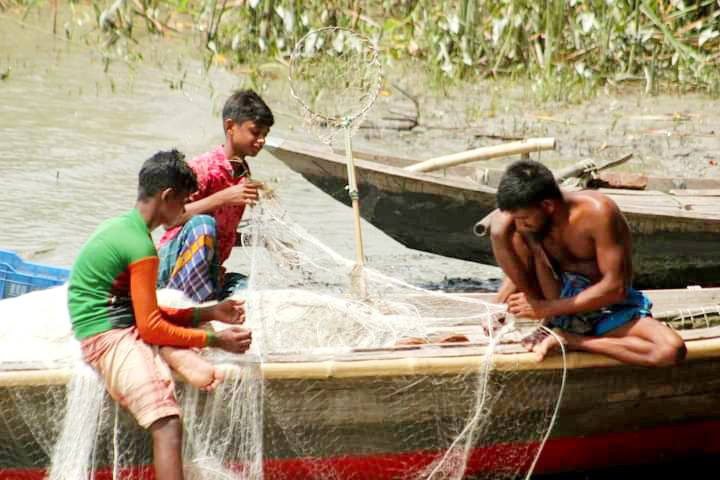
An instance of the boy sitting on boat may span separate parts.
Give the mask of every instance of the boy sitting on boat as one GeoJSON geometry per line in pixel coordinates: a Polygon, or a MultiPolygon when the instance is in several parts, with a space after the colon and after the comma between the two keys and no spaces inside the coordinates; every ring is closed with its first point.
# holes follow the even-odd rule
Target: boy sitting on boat
{"type": "MultiPolygon", "coordinates": [[[[551,171],[541,164],[533,161],[518,161],[507,168],[498,187],[497,202],[500,212],[494,216],[491,227],[491,237],[494,254],[506,277],[498,292],[497,301],[508,305],[508,311],[519,317],[543,320],[569,348],[603,354],[626,363],[653,366],[673,365],[683,360],[686,354],[684,342],[676,332],[653,318],[650,312],[651,302],[641,293],[632,288],[631,235],[627,222],[615,203],[606,196],[594,191],[561,192],[551,171]]],[[[526,346],[542,360],[549,351],[558,346],[556,337],[540,330],[526,340],[526,346]]]]}
{"type": "Polygon", "coordinates": [[[266,136],[274,122],[273,114],[262,98],[252,91],[239,91],[232,94],[224,104],[222,115],[225,135],[225,143],[210,151],[193,158],[189,163],[197,178],[198,188],[191,196],[185,211],[174,228],[167,230],[161,240],[159,250],[160,261],[158,287],[167,287],[183,291],[188,297],[197,302],[226,298],[245,278],[239,274],[226,274],[222,266],[240,239],[237,230],[246,206],[252,206],[258,199],[257,184],[249,181],[250,171],[245,159],[257,155],[264,145],[266,136]]]}
{"type": "Polygon", "coordinates": [[[188,196],[196,189],[196,181],[182,154],[174,150],[156,154],[145,162],[139,174],[138,201],[130,212],[102,223],[82,248],[72,270],[68,287],[68,304],[74,334],[80,340],[84,358],[103,378],[112,397],[131,412],[142,427],[148,429],[152,436],[156,479],[183,479],[181,454],[182,424],[179,419],[180,411],[174,395],[174,382],[168,365],[192,384],[200,388],[213,389],[223,380],[223,373],[189,348],[212,345],[230,352],[243,353],[250,347],[251,332],[239,327],[231,327],[216,333],[199,327],[204,322],[215,320],[237,325],[244,321],[243,303],[230,300],[209,307],[181,309],[158,308],[156,286],[159,259],[149,232],[160,225],[173,225],[182,213],[188,196]]]}

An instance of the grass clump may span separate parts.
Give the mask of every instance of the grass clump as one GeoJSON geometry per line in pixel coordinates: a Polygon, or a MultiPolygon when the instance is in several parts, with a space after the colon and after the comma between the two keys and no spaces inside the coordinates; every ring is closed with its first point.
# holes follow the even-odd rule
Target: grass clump
{"type": "MultiPolygon", "coordinates": [[[[576,102],[595,94],[600,86],[616,86],[626,82],[640,82],[649,93],[668,88],[720,95],[720,4],[715,0],[602,0],[328,0],[91,0],[98,29],[104,31],[110,46],[122,40],[126,48],[131,48],[140,22],[145,33],[169,35],[193,35],[202,42],[208,65],[213,62],[253,67],[268,61],[286,62],[295,43],[310,30],[331,25],[357,29],[381,49],[385,63],[411,62],[422,65],[434,88],[491,76],[530,80],[535,97],[542,101],[576,102]]],[[[44,0],[0,0],[0,9],[11,4],[27,8],[44,0]]]]}

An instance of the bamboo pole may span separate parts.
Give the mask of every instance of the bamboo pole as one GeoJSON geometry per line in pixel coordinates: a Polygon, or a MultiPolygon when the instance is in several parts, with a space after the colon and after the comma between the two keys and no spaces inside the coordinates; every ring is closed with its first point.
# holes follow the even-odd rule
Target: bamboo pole
{"type": "Polygon", "coordinates": [[[349,195],[351,199],[354,219],[354,226],[356,245],[356,264],[351,274],[351,283],[353,291],[361,298],[367,298],[367,281],[364,271],[364,247],[362,237],[360,207],[355,167],[352,151],[350,127],[349,122],[345,129],[345,150],[347,166],[349,195]]]}
{"type": "Polygon", "coordinates": [[[535,152],[539,151],[554,150],[556,143],[554,138],[531,138],[522,141],[509,143],[487,147],[483,147],[468,151],[435,158],[421,162],[405,167],[405,170],[417,172],[426,172],[477,161],[486,160],[505,156],[535,152]]]}
{"type": "Polygon", "coordinates": [[[5,387],[33,386],[38,385],[62,385],[67,384],[72,376],[72,369],[66,368],[60,369],[32,370],[4,371],[0,372],[0,386],[5,387]]]}

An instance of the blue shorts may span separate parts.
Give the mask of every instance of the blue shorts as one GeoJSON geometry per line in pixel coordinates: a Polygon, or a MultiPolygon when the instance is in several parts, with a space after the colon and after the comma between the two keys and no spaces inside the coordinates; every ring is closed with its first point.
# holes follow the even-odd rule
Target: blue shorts
{"type": "MultiPolygon", "coordinates": [[[[645,317],[651,317],[652,302],[640,292],[632,288],[628,288],[625,300],[618,304],[611,305],[595,311],[572,315],[566,315],[553,317],[550,322],[551,326],[563,329],[575,334],[591,336],[601,336],[638,318],[645,317]]],[[[572,273],[564,273],[561,275],[562,285],[561,298],[567,298],[575,296],[592,285],[591,281],[584,276],[572,273]]]]}

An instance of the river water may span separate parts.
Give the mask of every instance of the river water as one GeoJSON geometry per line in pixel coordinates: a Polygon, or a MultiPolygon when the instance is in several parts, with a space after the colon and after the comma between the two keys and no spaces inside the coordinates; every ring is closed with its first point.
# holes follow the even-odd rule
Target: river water
{"type": "MultiPolygon", "coordinates": [[[[0,248],[16,250],[27,260],[70,267],[80,247],[99,222],[128,210],[134,204],[137,174],[143,161],[158,150],[176,147],[190,156],[213,148],[224,140],[218,113],[227,94],[243,84],[244,78],[219,69],[205,72],[200,63],[185,55],[186,48],[168,43],[151,45],[144,51],[145,61],[113,62],[106,74],[100,53],[76,40],[67,42],[48,35],[48,18],[31,18],[33,28],[22,26],[6,16],[0,18],[0,45],[7,47],[0,50],[0,71],[10,68],[8,78],[0,83],[0,175],[3,188],[0,197],[0,248]]],[[[500,272],[495,268],[409,250],[363,220],[363,233],[368,265],[409,282],[431,288],[494,287],[500,272]]],[[[347,258],[354,258],[354,236],[351,210],[327,196],[265,152],[250,161],[255,179],[274,179],[292,219],[347,258]]],[[[296,115],[284,115],[292,101],[288,92],[276,92],[268,102],[276,112],[277,123],[272,136],[303,136],[303,128],[296,115]]],[[[235,252],[227,265],[234,270],[244,271],[245,256],[235,252]]]]}
{"type": "MultiPolygon", "coordinates": [[[[223,140],[219,111],[225,98],[235,88],[251,85],[247,69],[231,73],[217,66],[206,72],[197,60],[199,47],[178,38],[155,38],[134,48],[144,59],[114,60],[106,71],[97,39],[87,34],[96,20],[83,14],[58,20],[58,31],[63,32],[66,20],[71,37],[51,35],[51,15],[35,7],[21,25],[17,14],[0,13],[0,79],[0,153],[0,213],[4,226],[0,233],[0,248],[17,250],[27,259],[69,267],[81,245],[100,221],[128,210],[134,203],[137,171],[144,160],[158,150],[176,147],[190,156],[213,148],[223,140]]],[[[526,87],[510,85],[499,90],[496,84],[476,83],[435,95],[412,83],[412,72],[386,72],[386,94],[379,97],[367,122],[380,126],[388,116],[413,113],[413,104],[393,86],[399,84],[419,97],[421,127],[408,131],[360,129],[353,140],[356,147],[420,160],[498,142],[503,138],[553,136],[558,139],[558,150],[543,154],[542,160],[556,168],[589,156],[603,160],[631,152],[636,156],[621,169],[664,175],[720,177],[719,102],[696,94],[647,96],[632,89],[623,95],[601,94],[581,105],[533,105],[526,87]]],[[[363,220],[363,233],[368,265],[411,283],[432,288],[496,288],[501,272],[496,268],[409,250],[363,220]]],[[[265,152],[250,161],[254,177],[261,180],[276,179],[287,209],[294,221],[347,258],[355,258],[351,210],[328,197],[265,152]]],[[[313,139],[304,127],[298,106],[290,95],[284,67],[279,64],[264,67],[256,83],[277,117],[272,136],[313,139]]],[[[245,271],[244,257],[235,252],[227,264],[231,269],[245,271]]],[[[488,163],[502,167],[505,158],[488,163]]]]}

